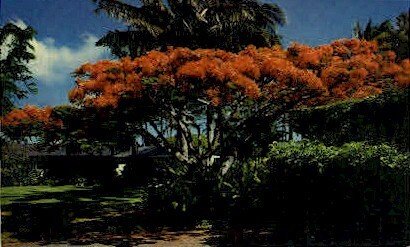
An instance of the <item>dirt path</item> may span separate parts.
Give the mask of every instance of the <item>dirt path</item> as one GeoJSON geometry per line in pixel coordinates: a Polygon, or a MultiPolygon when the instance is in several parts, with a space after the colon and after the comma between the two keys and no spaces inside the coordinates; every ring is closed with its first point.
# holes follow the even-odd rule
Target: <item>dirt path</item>
{"type": "MultiPolygon", "coordinates": [[[[180,231],[168,231],[164,230],[164,231],[153,233],[140,233],[134,234],[128,237],[133,240],[126,244],[124,242],[124,246],[162,247],[176,247],[185,246],[194,247],[211,246],[205,243],[210,236],[206,231],[202,230],[180,231]]],[[[8,238],[6,241],[2,240],[2,247],[21,247],[25,246],[34,247],[60,247],[73,246],[96,247],[106,247],[117,246],[115,245],[94,244],[84,245],[73,245],[65,243],[42,245],[38,243],[27,243],[21,242],[12,238],[8,238]]]]}
{"type": "Polygon", "coordinates": [[[195,231],[172,232],[164,232],[158,241],[155,236],[145,236],[144,239],[147,243],[139,245],[140,246],[148,247],[149,246],[167,247],[188,246],[193,247],[210,246],[205,243],[209,235],[205,232],[201,230],[193,230],[195,231]]]}

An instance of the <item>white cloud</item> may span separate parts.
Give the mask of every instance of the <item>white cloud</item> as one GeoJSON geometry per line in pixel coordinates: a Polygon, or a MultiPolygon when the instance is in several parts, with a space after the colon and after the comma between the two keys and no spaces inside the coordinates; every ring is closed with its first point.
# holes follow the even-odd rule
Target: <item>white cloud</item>
{"type": "Polygon", "coordinates": [[[20,19],[15,19],[17,20],[11,20],[11,23],[15,24],[17,26],[22,29],[26,29],[28,27],[26,23],[20,19]]]}
{"type": "Polygon", "coordinates": [[[32,43],[34,49],[35,59],[30,63],[30,67],[33,73],[40,83],[53,84],[68,83],[63,80],[80,65],[87,62],[92,62],[107,56],[107,49],[94,46],[98,38],[93,35],[87,34],[82,37],[81,36],[82,42],[78,47],[72,48],[65,46],[57,46],[52,38],[48,38],[41,41],[36,39],[32,43]]]}
{"type": "MultiPolygon", "coordinates": [[[[0,48],[0,60],[2,60],[6,59],[9,53],[12,48],[12,43],[14,40],[14,36],[12,35],[8,35],[5,40],[1,43],[0,48]]],[[[18,19],[19,20],[11,20],[10,22],[22,29],[26,29],[27,27],[27,26],[23,21],[18,19]]]]}
{"type": "MultiPolygon", "coordinates": [[[[31,42],[34,48],[35,59],[29,63],[29,67],[33,74],[40,84],[42,83],[47,85],[68,83],[67,79],[74,70],[82,64],[88,62],[92,62],[107,57],[109,53],[107,49],[102,47],[96,47],[94,43],[98,40],[97,37],[91,34],[85,34],[80,37],[81,43],[76,47],[59,46],[55,44],[55,40],[50,37],[40,40],[34,38],[31,42]]],[[[9,35],[1,47],[2,51],[0,55],[0,59],[3,59],[7,56],[13,37],[9,35]]],[[[22,29],[27,28],[27,24],[23,21],[19,19],[10,21],[22,29]]]]}
{"type": "Polygon", "coordinates": [[[11,49],[11,46],[13,41],[13,37],[11,36],[7,36],[3,43],[0,46],[0,60],[2,60],[6,59],[11,49]]]}

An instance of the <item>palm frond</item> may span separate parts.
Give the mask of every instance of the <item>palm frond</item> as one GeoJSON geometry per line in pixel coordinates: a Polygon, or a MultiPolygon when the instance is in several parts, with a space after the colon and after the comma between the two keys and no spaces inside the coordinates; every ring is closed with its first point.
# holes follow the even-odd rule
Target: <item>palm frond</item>
{"type": "Polygon", "coordinates": [[[269,21],[282,26],[286,24],[286,16],[284,12],[277,4],[270,3],[266,3],[261,6],[263,10],[263,11],[260,12],[262,13],[268,17],[269,17],[269,21]]]}
{"type": "Polygon", "coordinates": [[[286,23],[284,12],[275,4],[262,3],[257,0],[152,0],[140,0],[140,5],[132,6],[118,0],[93,0],[97,5],[97,11],[104,11],[111,16],[127,23],[131,28],[128,32],[137,32],[140,37],[138,40],[113,38],[119,35],[122,37],[126,33],[111,32],[101,39],[98,44],[110,47],[114,54],[124,54],[121,50],[123,45],[128,49],[133,45],[126,42],[135,42],[138,47],[147,49],[156,48],[162,49],[168,45],[173,46],[186,46],[192,48],[221,48],[234,51],[253,43],[259,46],[269,46],[278,41],[277,27],[286,23]],[[141,40],[148,41],[144,44],[137,43],[141,40]]]}
{"type": "Polygon", "coordinates": [[[114,30],[116,31],[110,31],[104,36],[96,42],[96,45],[99,46],[109,47],[112,53],[113,54],[119,57],[123,57],[128,56],[135,57],[139,56],[143,54],[147,51],[155,48],[158,44],[157,39],[145,31],[144,30],[124,31],[114,30]]]}
{"type": "Polygon", "coordinates": [[[165,30],[160,26],[161,22],[154,22],[155,19],[160,20],[159,16],[167,15],[168,13],[165,8],[162,7],[164,6],[157,3],[161,1],[146,1],[151,4],[137,7],[124,3],[119,0],[92,0],[97,3],[97,7],[96,12],[98,13],[102,11],[106,12],[109,16],[123,21],[134,27],[139,28],[144,28],[153,35],[157,36],[165,30]]]}

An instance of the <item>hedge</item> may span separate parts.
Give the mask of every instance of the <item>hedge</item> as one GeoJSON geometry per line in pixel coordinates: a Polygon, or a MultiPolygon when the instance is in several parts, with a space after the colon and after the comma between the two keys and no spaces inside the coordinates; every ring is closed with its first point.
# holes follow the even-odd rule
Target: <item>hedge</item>
{"type": "Polygon", "coordinates": [[[382,94],[377,96],[373,96],[363,99],[350,100],[318,107],[306,108],[296,110],[289,114],[290,127],[296,132],[301,134],[305,138],[313,140],[318,140],[329,145],[340,145],[347,142],[358,141],[369,141],[376,144],[387,142],[404,150],[409,151],[410,145],[410,132],[409,123],[410,117],[409,98],[410,92],[408,89],[403,91],[389,90],[382,94]]]}
{"type": "Polygon", "coordinates": [[[386,144],[372,145],[361,142],[351,142],[338,147],[325,145],[317,142],[292,142],[272,144],[268,156],[264,161],[265,167],[264,189],[265,207],[281,213],[280,219],[297,232],[297,225],[303,226],[303,232],[308,231],[310,235],[326,239],[349,239],[353,241],[358,241],[366,239],[376,239],[391,242],[408,238],[409,219],[409,156],[386,144]]]}

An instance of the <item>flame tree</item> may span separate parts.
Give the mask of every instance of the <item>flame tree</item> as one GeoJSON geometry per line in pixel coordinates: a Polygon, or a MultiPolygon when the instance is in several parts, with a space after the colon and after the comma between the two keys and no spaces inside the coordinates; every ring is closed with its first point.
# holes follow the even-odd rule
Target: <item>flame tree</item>
{"type": "MultiPolygon", "coordinates": [[[[29,114],[31,108],[16,109],[2,119],[3,131],[11,136],[14,130],[20,130],[18,137],[34,135],[47,136],[40,133],[49,131],[50,127],[64,131],[72,138],[78,139],[78,133],[94,142],[100,139],[109,142],[116,138],[118,132],[124,132],[120,136],[128,136],[134,140],[139,136],[147,143],[164,149],[183,165],[166,167],[170,171],[162,176],[166,183],[155,183],[154,201],[161,200],[155,205],[167,205],[161,201],[182,202],[181,207],[184,212],[187,205],[198,203],[199,197],[190,195],[188,191],[193,190],[206,194],[215,190],[213,186],[222,184],[224,177],[229,176],[228,170],[234,162],[262,154],[258,149],[273,141],[272,131],[283,116],[290,111],[305,107],[324,105],[335,102],[377,95],[387,90],[408,88],[410,81],[410,60],[404,60],[397,63],[395,52],[379,50],[376,42],[353,39],[336,41],[330,44],[316,47],[294,44],[285,51],[279,47],[265,48],[249,47],[237,53],[208,49],[191,50],[186,48],[171,48],[164,52],[154,51],[135,59],[125,58],[114,61],[102,61],[92,64],[85,64],[76,70],[76,86],[68,93],[72,105],[66,118],[54,113],[61,110],[55,109],[50,112],[36,108],[42,114],[29,114]],[[32,126],[38,126],[40,132],[24,132],[32,126]],[[111,123],[108,129],[100,128],[104,123],[111,123]],[[82,114],[86,115],[87,121],[82,122],[82,114]]],[[[202,206],[207,206],[214,197],[207,197],[202,206]]]]}
{"type": "Polygon", "coordinates": [[[2,131],[11,139],[21,141],[27,141],[31,143],[36,143],[41,142],[50,146],[54,146],[60,143],[60,136],[55,134],[61,132],[63,122],[61,119],[52,117],[53,108],[51,107],[40,108],[32,105],[27,105],[20,109],[16,108],[12,110],[5,116],[1,119],[2,131]]]}
{"type": "MultiPolygon", "coordinates": [[[[353,40],[337,40],[331,44],[315,47],[293,44],[286,51],[279,47],[265,48],[257,48],[250,46],[238,53],[209,49],[170,48],[165,52],[154,51],[135,59],[126,58],[112,61],[105,60],[92,64],[85,64],[76,70],[76,86],[69,92],[69,97],[75,109],[80,109],[83,113],[92,112],[101,119],[105,117],[116,122],[113,126],[121,126],[121,130],[112,131],[126,132],[133,139],[139,136],[147,143],[164,149],[181,162],[189,165],[198,163],[210,168],[215,162],[221,165],[213,166],[219,169],[243,157],[247,157],[257,148],[261,146],[262,139],[267,137],[266,142],[270,142],[271,127],[284,113],[302,106],[324,105],[331,102],[380,94],[384,89],[408,87],[410,79],[410,60],[403,60],[397,65],[394,52],[379,51],[376,42],[353,40]]],[[[62,121],[48,110],[35,109],[45,114],[32,114],[34,107],[28,107],[21,109],[16,109],[2,119],[4,132],[19,132],[19,136],[32,134],[23,133],[31,129],[23,126],[35,126],[46,131],[52,127],[56,130],[69,128],[73,126],[62,121]]],[[[81,123],[77,123],[74,132],[81,128],[81,123]]],[[[95,128],[95,124],[87,127],[95,128]]]]}
{"type": "Polygon", "coordinates": [[[204,49],[171,48],[164,52],[154,51],[133,60],[126,58],[115,61],[100,61],[94,64],[85,64],[76,70],[77,79],[75,88],[68,94],[71,102],[78,107],[97,109],[102,112],[114,111],[117,118],[126,123],[128,131],[142,137],[148,143],[163,148],[180,161],[188,165],[200,163],[209,168],[218,160],[217,170],[245,155],[242,147],[249,147],[253,140],[257,140],[262,132],[269,131],[263,123],[273,123],[289,110],[302,106],[318,105],[340,100],[365,97],[377,94],[388,88],[405,87],[409,86],[410,68],[409,60],[404,60],[399,64],[395,63],[395,52],[380,52],[375,42],[355,40],[339,40],[327,45],[316,47],[293,44],[286,51],[278,47],[268,48],[256,48],[251,46],[237,54],[220,50],[204,49]]]}

